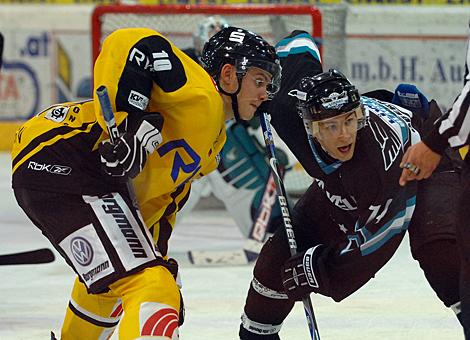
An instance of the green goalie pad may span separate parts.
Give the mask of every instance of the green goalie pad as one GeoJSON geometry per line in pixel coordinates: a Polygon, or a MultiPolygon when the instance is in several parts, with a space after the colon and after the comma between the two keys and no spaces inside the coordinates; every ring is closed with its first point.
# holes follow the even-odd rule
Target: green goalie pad
{"type": "MultiPolygon", "coordinates": [[[[281,216],[281,212],[277,202],[275,187],[273,180],[270,176],[270,169],[263,148],[255,136],[251,135],[244,124],[235,123],[227,127],[227,140],[221,154],[221,160],[217,171],[223,179],[225,186],[219,182],[219,186],[213,186],[213,191],[216,196],[223,201],[245,236],[263,242],[268,234],[273,232],[273,227],[281,216]],[[219,194],[224,191],[224,195],[219,194]]],[[[285,169],[287,162],[287,155],[278,150],[281,169],[285,169]]],[[[255,121],[251,126],[258,126],[255,121]]]]}

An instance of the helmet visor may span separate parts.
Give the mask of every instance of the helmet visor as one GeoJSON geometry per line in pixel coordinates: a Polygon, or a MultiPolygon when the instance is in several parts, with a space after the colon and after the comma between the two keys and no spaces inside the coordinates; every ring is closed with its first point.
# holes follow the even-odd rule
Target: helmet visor
{"type": "Polygon", "coordinates": [[[341,133],[345,130],[351,133],[359,130],[364,127],[366,120],[364,114],[363,109],[361,105],[360,105],[350,111],[345,113],[321,120],[311,120],[312,131],[314,136],[319,133],[323,131],[322,135],[328,136],[336,138],[341,133]]]}
{"type": "Polygon", "coordinates": [[[249,60],[244,58],[242,59],[237,59],[235,62],[236,72],[244,76],[250,67],[255,67],[260,69],[270,74],[271,76],[271,80],[266,86],[266,90],[270,99],[279,91],[281,84],[281,67],[278,63],[261,60],[249,60]]]}

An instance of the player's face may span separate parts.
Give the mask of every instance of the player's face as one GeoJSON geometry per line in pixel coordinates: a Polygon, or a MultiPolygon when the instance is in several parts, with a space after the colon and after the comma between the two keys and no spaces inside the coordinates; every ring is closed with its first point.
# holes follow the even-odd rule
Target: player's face
{"type": "Polygon", "coordinates": [[[238,99],[238,106],[240,118],[244,120],[250,120],[262,102],[267,100],[268,98],[267,88],[271,82],[271,75],[267,72],[256,67],[251,67],[242,79],[240,92],[237,97],[238,99]]]}
{"type": "Polygon", "coordinates": [[[355,146],[358,127],[358,114],[357,110],[361,110],[360,107],[352,111],[329,119],[311,123],[315,125],[313,126],[314,136],[328,154],[334,158],[341,161],[348,161],[353,157],[355,146]]]}

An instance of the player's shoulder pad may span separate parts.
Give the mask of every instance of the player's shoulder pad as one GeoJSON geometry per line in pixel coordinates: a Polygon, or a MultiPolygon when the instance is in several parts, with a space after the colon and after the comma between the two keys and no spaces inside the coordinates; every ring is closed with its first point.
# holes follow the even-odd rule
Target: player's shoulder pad
{"type": "Polygon", "coordinates": [[[376,99],[387,102],[392,103],[392,98],[393,100],[394,93],[388,90],[384,89],[378,89],[371,91],[361,94],[361,96],[365,96],[367,97],[376,99]]]}
{"type": "Polygon", "coordinates": [[[402,111],[399,107],[389,103],[372,98],[362,96],[361,101],[367,111],[367,122],[366,127],[361,135],[361,142],[369,151],[369,161],[384,169],[386,173],[391,169],[402,171],[398,167],[403,151],[410,142],[410,129],[408,123],[411,119],[409,111],[402,111]]]}
{"type": "Polygon", "coordinates": [[[312,36],[305,31],[295,30],[289,35],[277,43],[275,47],[277,53],[280,58],[284,58],[290,55],[297,54],[308,53],[310,54],[321,63],[321,58],[319,49],[312,36]]]}

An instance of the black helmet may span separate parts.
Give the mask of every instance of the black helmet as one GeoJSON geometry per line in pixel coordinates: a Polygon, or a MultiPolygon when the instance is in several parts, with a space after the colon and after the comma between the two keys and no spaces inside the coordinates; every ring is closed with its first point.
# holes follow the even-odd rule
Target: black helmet
{"type": "Polygon", "coordinates": [[[220,70],[224,64],[228,64],[235,65],[239,78],[243,77],[250,67],[257,67],[271,74],[272,76],[272,81],[268,91],[270,95],[274,94],[278,91],[280,86],[281,70],[280,62],[274,48],[260,36],[247,30],[235,27],[225,27],[210,38],[204,47],[201,58],[201,62],[208,73],[217,81],[220,70]]]}
{"type": "Polygon", "coordinates": [[[328,72],[321,73],[315,76],[302,78],[297,89],[289,92],[298,98],[298,105],[299,113],[303,119],[314,121],[318,121],[329,118],[349,112],[360,106],[360,96],[358,91],[341,72],[331,68],[328,72]]]}

